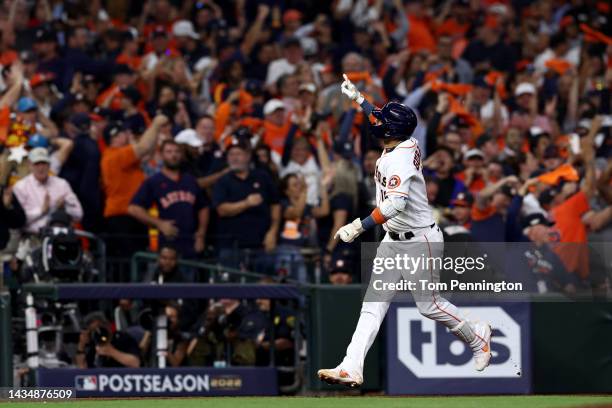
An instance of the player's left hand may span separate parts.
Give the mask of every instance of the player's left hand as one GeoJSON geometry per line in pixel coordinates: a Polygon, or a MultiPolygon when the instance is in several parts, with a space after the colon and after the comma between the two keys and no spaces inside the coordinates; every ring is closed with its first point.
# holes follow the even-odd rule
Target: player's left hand
{"type": "Polygon", "coordinates": [[[359,235],[365,231],[363,227],[359,218],[356,218],[353,222],[342,227],[335,234],[334,238],[339,238],[343,241],[349,243],[354,241],[359,235]]]}
{"type": "Polygon", "coordinates": [[[362,103],[364,99],[360,92],[355,85],[351,82],[346,74],[343,74],[344,81],[341,85],[341,92],[345,95],[350,99],[355,101],[360,104],[362,103]]]}

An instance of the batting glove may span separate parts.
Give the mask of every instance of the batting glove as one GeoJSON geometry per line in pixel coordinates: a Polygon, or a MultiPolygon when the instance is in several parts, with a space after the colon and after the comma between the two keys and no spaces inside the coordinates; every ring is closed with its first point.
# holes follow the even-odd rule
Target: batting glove
{"type": "Polygon", "coordinates": [[[357,88],[348,78],[346,74],[343,74],[344,80],[341,86],[341,92],[345,95],[350,99],[355,101],[359,104],[363,103],[364,98],[363,97],[357,88]]]}
{"type": "Polygon", "coordinates": [[[359,235],[365,231],[365,230],[362,226],[361,220],[358,218],[353,221],[353,222],[342,227],[335,234],[334,238],[340,237],[341,240],[348,243],[353,242],[359,235]]]}

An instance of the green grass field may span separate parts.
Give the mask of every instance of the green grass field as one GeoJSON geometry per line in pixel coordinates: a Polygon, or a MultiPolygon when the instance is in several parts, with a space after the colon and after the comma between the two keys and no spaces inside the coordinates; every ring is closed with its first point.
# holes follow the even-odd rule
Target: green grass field
{"type": "Polygon", "coordinates": [[[403,408],[548,408],[575,407],[612,407],[612,396],[495,396],[471,397],[364,397],[250,397],[246,398],[230,397],[175,399],[92,400],[73,400],[69,402],[27,403],[0,403],[4,407],[13,406],[19,408],[39,408],[43,405],[53,408],[231,408],[403,408]]]}

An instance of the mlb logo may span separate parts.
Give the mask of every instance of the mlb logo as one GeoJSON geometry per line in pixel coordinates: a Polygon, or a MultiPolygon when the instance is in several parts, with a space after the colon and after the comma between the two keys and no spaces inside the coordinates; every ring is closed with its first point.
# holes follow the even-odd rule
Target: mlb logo
{"type": "Polygon", "coordinates": [[[97,376],[93,375],[84,375],[80,376],[75,376],[75,389],[82,391],[97,391],[98,385],[97,376]]]}

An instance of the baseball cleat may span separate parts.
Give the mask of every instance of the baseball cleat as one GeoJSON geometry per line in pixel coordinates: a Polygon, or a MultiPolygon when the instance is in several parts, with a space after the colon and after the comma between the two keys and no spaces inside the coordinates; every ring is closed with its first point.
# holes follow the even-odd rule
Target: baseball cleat
{"type": "Polygon", "coordinates": [[[320,379],[325,382],[329,384],[340,384],[352,388],[356,388],[360,386],[363,382],[361,376],[349,374],[348,371],[338,367],[331,369],[323,369],[319,370],[317,374],[320,379]]]}
{"type": "Polygon", "coordinates": [[[482,371],[489,365],[491,357],[491,346],[490,348],[491,338],[492,334],[490,325],[487,323],[477,323],[475,328],[475,332],[480,339],[484,340],[484,345],[480,346],[477,350],[474,351],[474,355],[475,369],[478,371],[482,371]]]}

